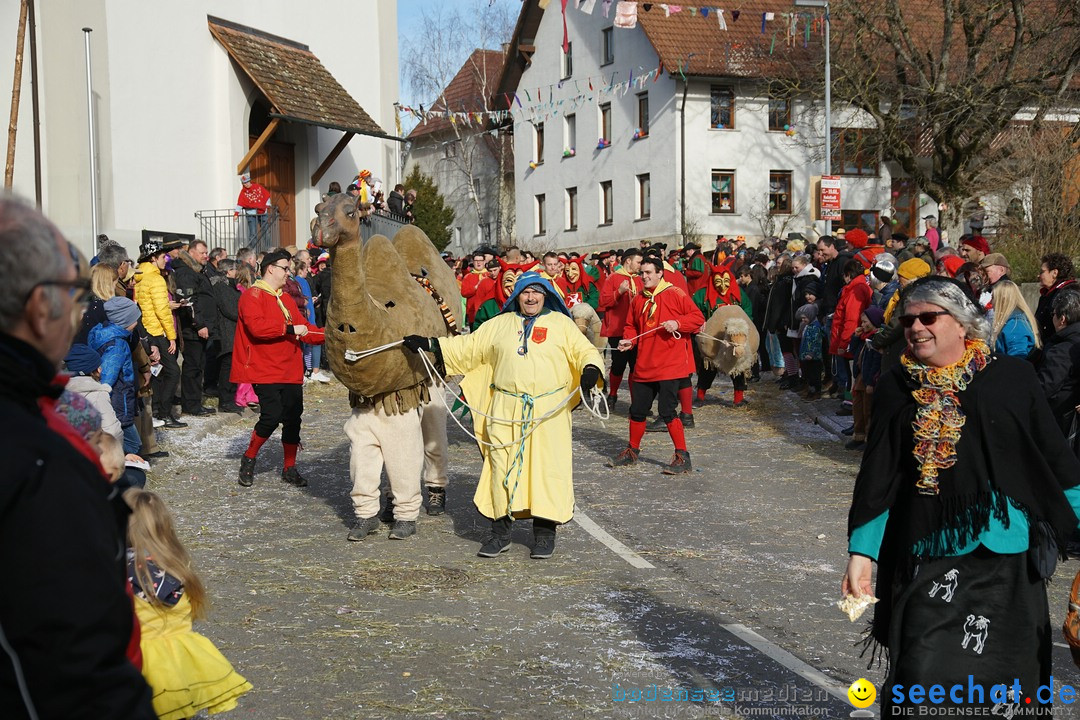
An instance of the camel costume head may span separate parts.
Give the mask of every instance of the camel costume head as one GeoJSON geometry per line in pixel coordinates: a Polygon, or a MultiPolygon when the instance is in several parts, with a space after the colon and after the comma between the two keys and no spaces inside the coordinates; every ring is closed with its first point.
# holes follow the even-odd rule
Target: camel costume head
{"type": "Polygon", "coordinates": [[[760,340],[758,331],[739,305],[725,305],[716,309],[704,326],[701,334],[697,335],[696,340],[707,365],[714,367],[726,374],[737,375],[749,372],[756,358],[760,340]]]}
{"type": "Polygon", "coordinates": [[[398,347],[357,359],[356,354],[400,340],[405,335],[443,336],[457,332],[462,322],[460,293],[454,275],[422,230],[413,225],[403,226],[391,240],[379,234],[364,242],[360,236],[360,215],[357,198],[341,193],[318,205],[313,240],[317,246],[328,248],[331,256],[332,290],[326,318],[326,350],[332,372],[348,387],[353,405],[380,406],[386,414],[404,413],[427,401],[429,380],[419,356],[398,347]]]}

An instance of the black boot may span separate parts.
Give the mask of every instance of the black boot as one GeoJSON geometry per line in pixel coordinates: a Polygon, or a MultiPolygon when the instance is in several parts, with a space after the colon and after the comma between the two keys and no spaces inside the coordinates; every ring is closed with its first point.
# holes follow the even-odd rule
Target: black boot
{"type": "Polygon", "coordinates": [[[248,487],[252,486],[254,479],[255,466],[256,462],[256,458],[250,458],[246,456],[242,456],[238,481],[241,486],[248,487]]]}
{"type": "Polygon", "coordinates": [[[556,541],[556,532],[557,524],[552,521],[541,518],[534,518],[533,524],[534,538],[534,544],[530,556],[533,559],[548,559],[554,554],[556,541]]]}
{"type": "Polygon", "coordinates": [[[501,518],[497,519],[491,521],[492,533],[491,537],[484,543],[478,552],[478,557],[493,558],[509,550],[511,542],[510,532],[511,524],[511,517],[508,515],[501,518]]]}
{"type": "Polygon", "coordinates": [[[426,512],[428,516],[437,516],[443,514],[445,510],[446,495],[445,488],[440,487],[428,486],[428,502],[426,512]]]}

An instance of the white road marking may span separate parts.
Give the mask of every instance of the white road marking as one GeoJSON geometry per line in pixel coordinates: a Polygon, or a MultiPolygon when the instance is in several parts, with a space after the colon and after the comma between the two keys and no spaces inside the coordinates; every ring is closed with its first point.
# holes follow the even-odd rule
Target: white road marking
{"type": "Polygon", "coordinates": [[[642,569],[655,569],[654,565],[645,560],[599,526],[582,511],[576,510],[574,520],[587,532],[634,567],[642,569]]]}
{"type": "Polygon", "coordinates": [[[847,687],[840,686],[834,680],[744,625],[735,623],[720,625],[726,630],[753,647],[771,659],[791,670],[803,678],[825,690],[838,699],[848,702],[847,687]]]}

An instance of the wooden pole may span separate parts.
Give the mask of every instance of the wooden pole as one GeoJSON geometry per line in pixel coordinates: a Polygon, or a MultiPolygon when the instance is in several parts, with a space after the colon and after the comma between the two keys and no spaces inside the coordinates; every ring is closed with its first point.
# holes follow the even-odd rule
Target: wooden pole
{"type": "Polygon", "coordinates": [[[244,173],[249,164],[253,158],[264,145],[268,142],[280,123],[280,118],[273,118],[263,132],[238,164],[237,171],[238,175],[244,173]]]}
{"type": "Polygon", "coordinates": [[[4,185],[5,189],[10,189],[13,185],[13,180],[16,140],[21,89],[23,54],[28,6],[28,0],[21,0],[20,15],[18,25],[13,86],[8,135],[8,144],[5,171],[4,185]]]}

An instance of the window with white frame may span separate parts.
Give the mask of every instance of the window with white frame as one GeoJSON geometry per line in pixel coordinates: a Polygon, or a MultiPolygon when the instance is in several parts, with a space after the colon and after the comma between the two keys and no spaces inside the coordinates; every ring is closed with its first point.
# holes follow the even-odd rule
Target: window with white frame
{"type": "Polygon", "coordinates": [[[562,79],[569,79],[573,73],[573,43],[568,41],[566,51],[562,56],[562,79]]]}
{"type": "Polygon", "coordinates": [[[575,232],[578,228],[578,194],[577,187],[566,188],[566,230],[575,232]]]}
{"type": "Polygon", "coordinates": [[[544,194],[535,195],[535,210],[536,214],[535,231],[536,235],[546,235],[546,199],[544,194]]]}
{"type": "Polygon", "coordinates": [[[608,27],[601,30],[601,65],[605,65],[614,63],[614,38],[613,27],[608,27]]]}
{"type": "Polygon", "coordinates": [[[647,91],[637,95],[637,126],[639,138],[647,137],[649,133],[649,99],[647,91]]]}
{"type": "Polygon", "coordinates": [[[599,120],[600,140],[605,147],[611,143],[611,132],[612,134],[611,121],[612,116],[611,109],[611,102],[599,104],[599,120]]]}
{"type": "Polygon", "coordinates": [[[538,165],[543,163],[545,132],[544,130],[544,122],[539,122],[534,125],[534,134],[535,138],[534,149],[535,153],[534,160],[538,165]]]}
{"type": "Polygon", "coordinates": [[[735,169],[713,169],[711,180],[711,213],[736,213],[735,190],[735,169]]]}
{"type": "Polygon", "coordinates": [[[576,114],[569,114],[564,117],[564,134],[565,138],[564,155],[568,154],[571,155],[576,154],[576,147],[577,143],[576,134],[576,114]]]}
{"type": "Polygon", "coordinates": [[[637,176],[637,182],[638,194],[637,201],[638,219],[647,219],[651,217],[651,183],[649,174],[642,174],[637,176]]]}
{"type": "Polygon", "coordinates": [[[610,225],[613,221],[613,204],[612,181],[602,181],[600,185],[601,225],[610,225]]]}

